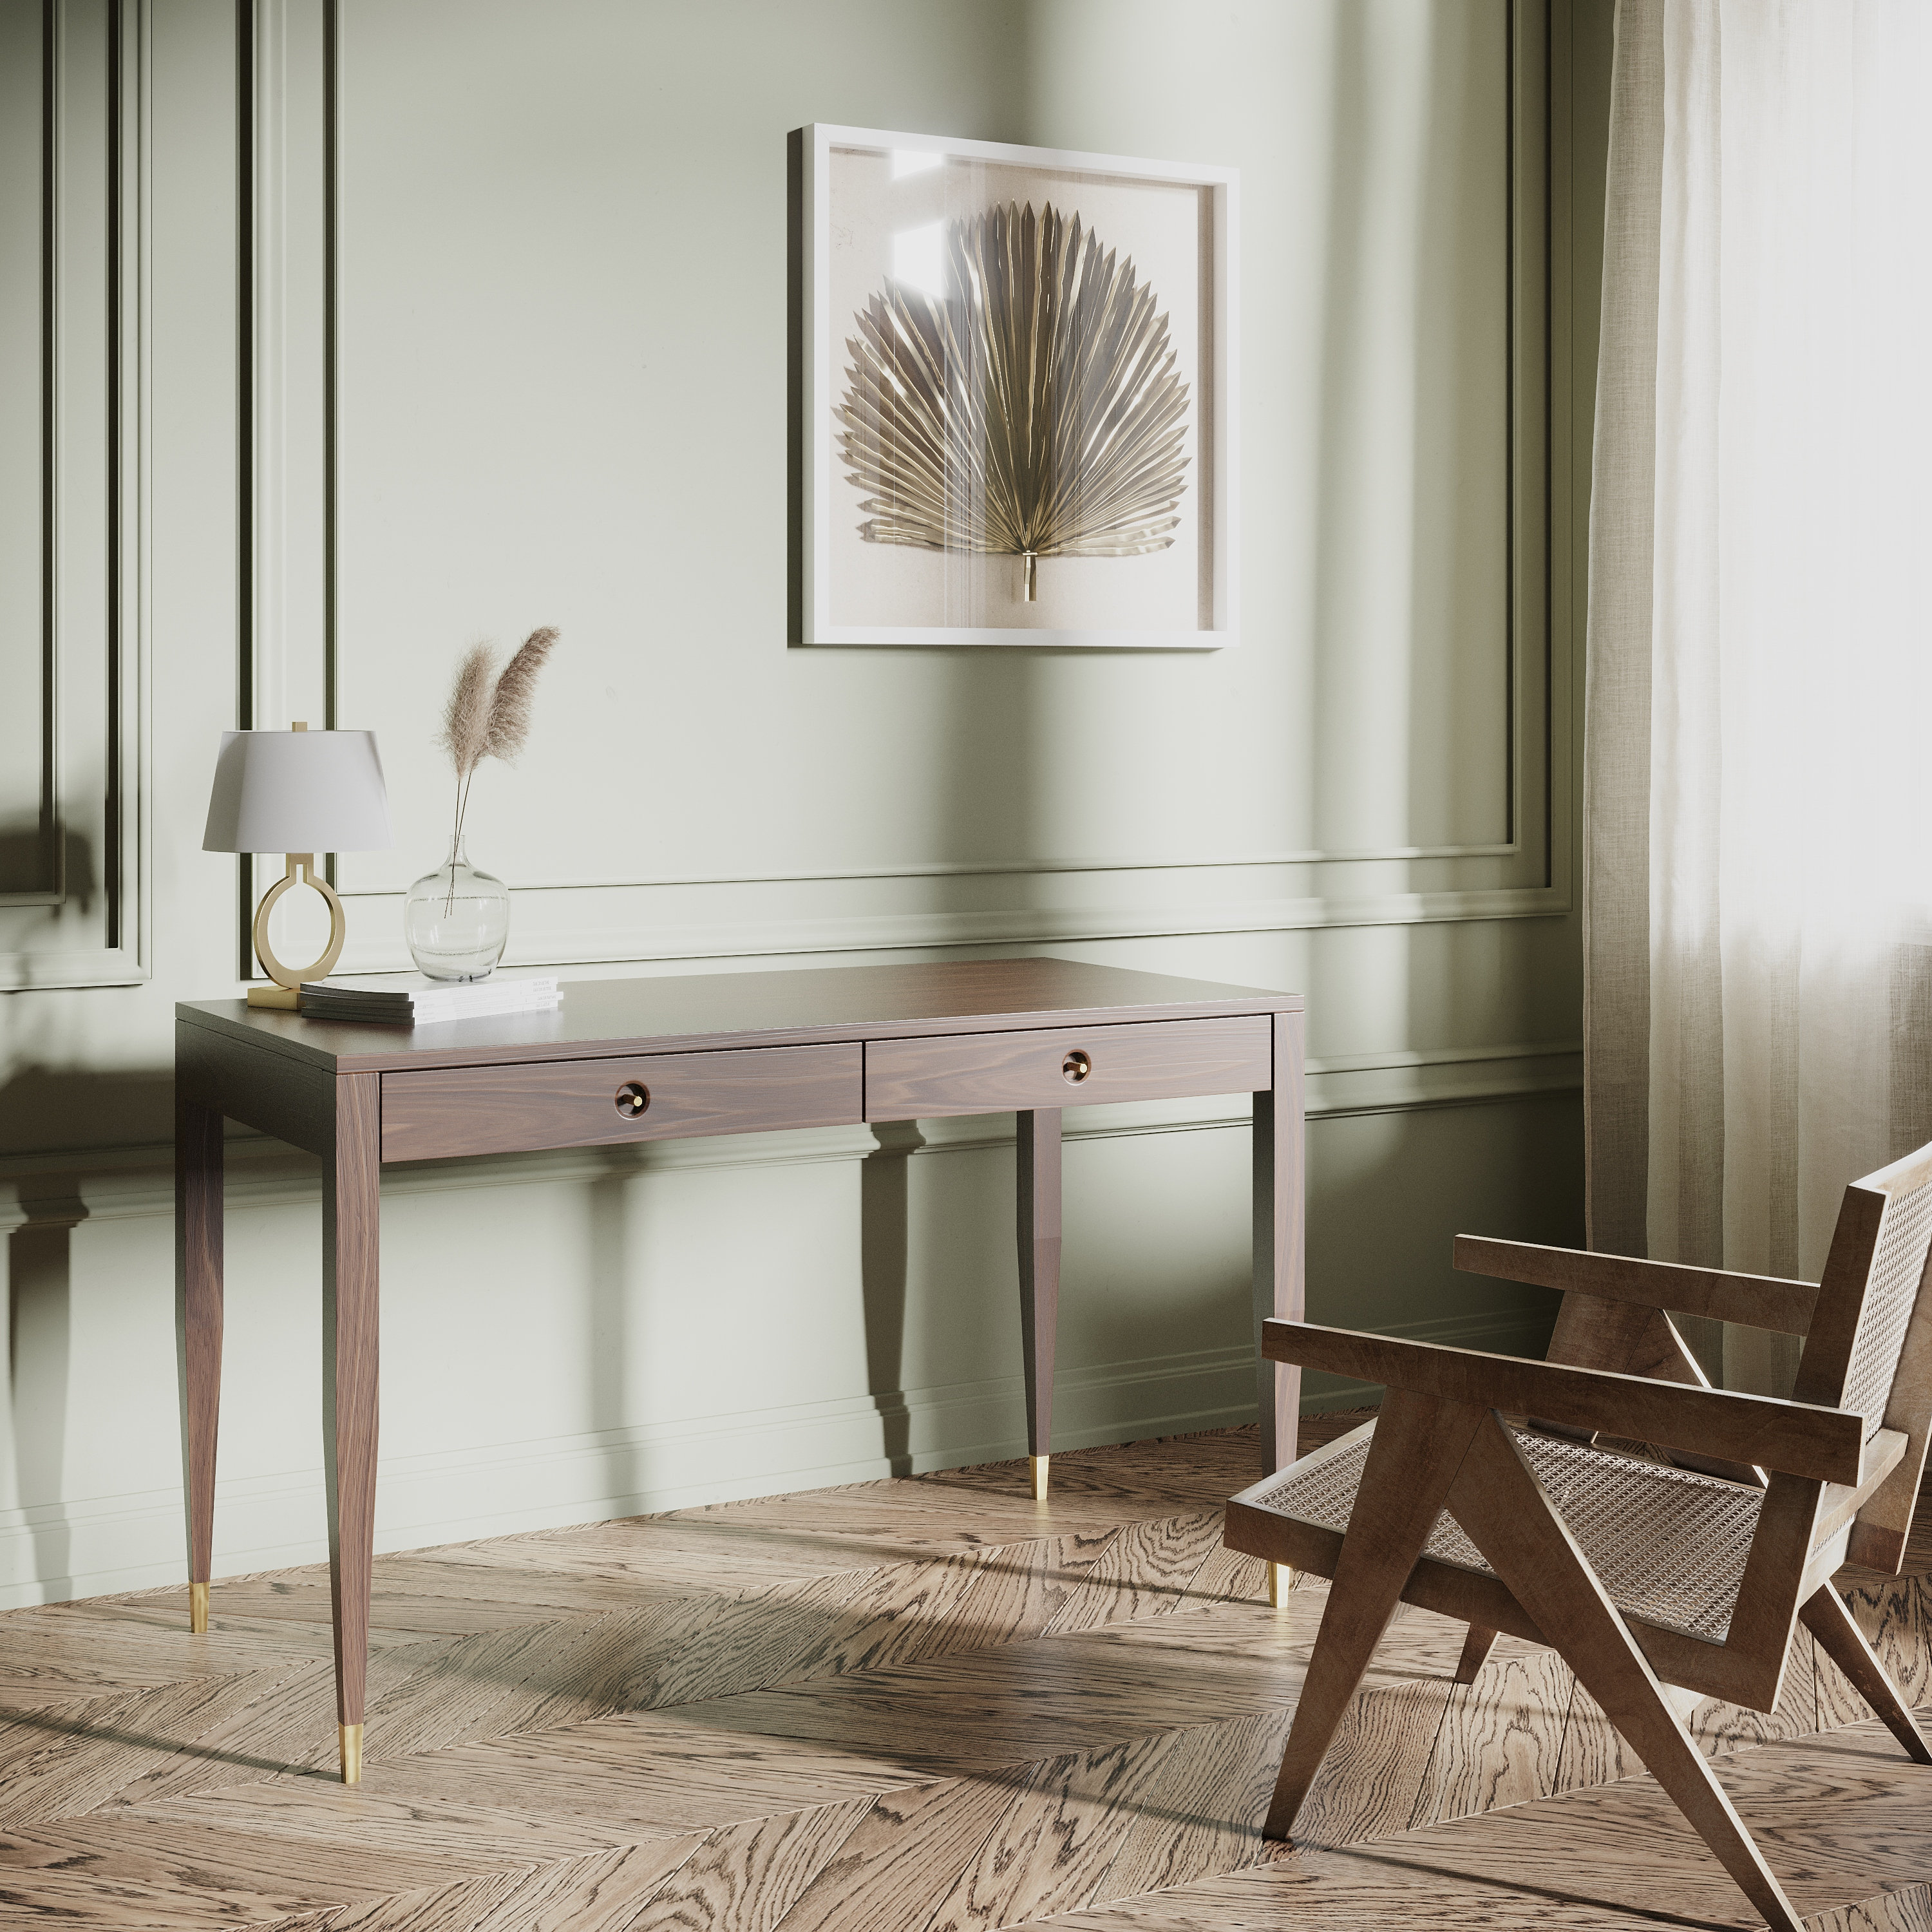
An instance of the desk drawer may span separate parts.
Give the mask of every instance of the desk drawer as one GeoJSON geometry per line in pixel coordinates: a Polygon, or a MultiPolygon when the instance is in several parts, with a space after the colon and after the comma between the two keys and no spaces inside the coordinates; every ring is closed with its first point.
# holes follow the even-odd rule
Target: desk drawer
{"type": "Polygon", "coordinates": [[[1272,1085],[1272,1020],[1263,1016],[874,1042],[866,1050],[866,1118],[873,1120],[930,1118],[952,1114],[1250,1092],[1272,1085]]]}
{"type": "Polygon", "coordinates": [[[382,1159],[392,1161],[858,1123],[862,1118],[862,1048],[856,1044],[644,1056],[384,1074],[382,1090],[382,1159]]]}

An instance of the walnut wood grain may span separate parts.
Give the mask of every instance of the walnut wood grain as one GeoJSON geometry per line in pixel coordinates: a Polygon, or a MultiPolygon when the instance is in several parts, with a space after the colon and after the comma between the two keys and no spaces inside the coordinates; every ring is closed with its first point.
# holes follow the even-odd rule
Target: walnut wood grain
{"type": "Polygon", "coordinates": [[[224,1318],[224,1123],[220,1114],[178,1094],[175,1121],[176,1330],[189,1580],[204,1586],[210,1580],[224,1318]]]}
{"type": "Polygon", "coordinates": [[[1284,1012],[1273,1021],[1273,1085],[1256,1094],[1253,1104],[1252,1300],[1257,1351],[1258,1396],[1263,1474],[1270,1473],[1294,1460],[1301,1379],[1299,1366],[1269,1360],[1260,1346],[1262,1323],[1270,1318],[1299,1322],[1305,1313],[1305,1084],[1303,1015],[1284,1012]]]}
{"type": "Polygon", "coordinates": [[[1053,1379],[1062,1237],[1061,1112],[1058,1107],[1020,1111],[1016,1120],[1017,1206],[1016,1233],[1029,1456],[1038,1458],[1051,1454],[1053,1379]]]}
{"type": "Polygon", "coordinates": [[[323,1281],[324,1452],[339,1724],[358,1726],[364,1722],[373,1559],[378,1424],[380,1079],[374,1075],[351,1075],[338,1078],[334,1148],[323,1172],[323,1281]]]}
{"type": "Polygon", "coordinates": [[[1852,1484],[1862,1480],[1864,1421],[1854,1413],[1808,1403],[1698,1388],[1474,1351],[1448,1348],[1304,1323],[1271,1321],[1264,1324],[1263,1348],[1272,1358],[1516,1414],[1544,1415],[1568,1427],[1595,1430],[1743,1462],[1752,1460],[1799,1477],[1852,1484]]]}
{"type": "MultiPolygon", "coordinates": [[[[325,1166],[326,1418],[339,1722],[358,1725],[367,1705],[376,1418],[377,1173],[381,1162],[854,1123],[866,1112],[868,1056],[953,1054],[928,1112],[1004,1110],[1016,1066],[1032,1076],[1051,1028],[1053,1086],[1024,1107],[1043,1120],[1072,1092],[1087,1101],[1246,1090],[1273,1078],[1274,1017],[1293,1022],[1298,1084],[1300,998],[1063,961],[1030,959],[573,982],[558,1010],[411,1028],[372,1028],[217,1001],[178,1008],[177,1064],[186,1102],[245,1120],[323,1154],[325,1166]],[[1088,1056],[1077,1081],[1063,1072],[1072,1052],[1088,1056]]],[[[1027,1287],[1032,1436],[1050,1441],[1054,1227],[1039,1123],[1028,1144],[1027,1287]]],[[[1270,1264],[1299,1293],[1299,1084],[1293,1114],[1279,1106],[1270,1172],[1282,1178],[1269,1213],[1270,1264]]],[[[564,1703],[661,1693],[638,1678],[635,1659],[564,1703]]],[[[451,1606],[412,1612],[424,1634],[452,1632],[466,1614],[451,1606]]],[[[512,1664],[478,1634],[487,1672],[512,1664]]],[[[1276,1442],[1292,1426],[1292,1401],[1276,1416],[1276,1442]]],[[[1083,1520],[1077,1498],[1060,1522],[1076,1530],[1083,1520]]],[[[184,1407],[198,1442],[205,1408],[184,1407]]],[[[920,1110],[901,1099],[887,1110],[901,1118],[920,1110]]],[[[286,1610],[248,1599],[260,1618],[286,1610]]],[[[1286,1286],[1276,1306],[1299,1306],[1286,1286]]]]}
{"type": "Polygon", "coordinates": [[[176,1009],[181,1022],[330,1073],[481,1065],[640,1053],[897,1038],[1300,1010],[1302,997],[1055,958],[962,961],[569,982],[562,1004],[551,1012],[458,1021],[413,1028],[362,1025],[249,1007],[236,1000],[183,1003],[176,1009]]]}
{"type": "Polygon", "coordinates": [[[1252,1091],[1270,1079],[1270,1023],[1266,1014],[1250,1017],[1093,1027],[1073,1024],[1046,1029],[875,1042],[867,1047],[865,1112],[870,1120],[927,1118],[984,1112],[1042,1108],[1252,1091]]]}
{"type": "Polygon", "coordinates": [[[382,1075],[382,1145],[384,1160],[398,1161],[855,1124],[863,1118],[862,1048],[858,1044],[631,1057],[508,1066],[407,1072],[382,1075]],[[640,1092],[649,1097],[642,1112],[633,1112],[640,1092]]]}

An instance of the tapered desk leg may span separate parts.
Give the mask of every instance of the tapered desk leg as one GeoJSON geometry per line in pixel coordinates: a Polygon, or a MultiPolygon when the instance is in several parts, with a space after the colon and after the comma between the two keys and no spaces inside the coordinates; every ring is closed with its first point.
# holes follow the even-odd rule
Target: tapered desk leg
{"type": "Polygon", "coordinates": [[[378,1286],[380,1143],[379,1078],[374,1074],[337,1076],[334,1146],[324,1167],[323,1414],[332,1592],[343,1780],[352,1784],[361,1778],[372,1563],[378,1420],[378,1286]]]}
{"type": "MultiPolygon", "coordinates": [[[[1304,1015],[1286,1011],[1274,1016],[1274,1089],[1254,1094],[1252,1287],[1254,1336],[1258,1369],[1258,1400],[1263,1474],[1284,1467],[1296,1459],[1300,1375],[1298,1366],[1270,1362],[1259,1353],[1262,1321],[1268,1318],[1300,1319],[1304,1315],[1304,1015]]],[[[1279,1607],[1292,1580],[1286,1565],[1270,1564],[1269,1599],[1279,1607]]]]}
{"type": "Polygon", "coordinates": [[[186,1498],[190,1630],[205,1634],[208,1622],[224,1310],[224,1119],[219,1113],[184,1099],[176,1107],[176,1320],[184,1479],[186,1498]]]}
{"type": "Polygon", "coordinates": [[[1034,1498],[1042,1501],[1047,1494],[1051,1448],[1051,1419],[1058,1287],[1062,1239],[1061,1189],[1062,1113],[1058,1108],[1019,1112],[1017,1115],[1018,1190],[1017,1234],[1030,1466],[1034,1498]]]}

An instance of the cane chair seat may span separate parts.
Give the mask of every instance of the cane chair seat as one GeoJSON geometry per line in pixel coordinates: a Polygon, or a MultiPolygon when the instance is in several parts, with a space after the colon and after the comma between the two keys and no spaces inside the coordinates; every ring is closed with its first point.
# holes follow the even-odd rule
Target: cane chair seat
{"type": "MultiPolygon", "coordinates": [[[[1510,1432],[1612,1600],[1627,1615],[1720,1642],[1726,1637],[1764,1498],[1762,1490],[1522,1428],[1510,1432]]],[[[1346,1532],[1369,1450],[1372,1424],[1334,1446],[1332,1451],[1304,1460],[1244,1496],[1249,1505],[1336,1533],[1346,1532]]],[[[1486,1576],[1494,1573],[1446,1510],[1438,1516],[1423,1551],[1428,1558],[1486,1576]]]]}

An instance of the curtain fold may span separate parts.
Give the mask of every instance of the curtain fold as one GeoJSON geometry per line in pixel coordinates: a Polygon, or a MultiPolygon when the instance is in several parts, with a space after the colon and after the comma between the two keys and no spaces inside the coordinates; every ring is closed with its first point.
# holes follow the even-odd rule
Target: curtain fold
{"type": "MultiPolygon", "coordinates": [[[[1932,229],[1932,142],[1916,92],[1932,54],[1932,7],[1922,0],[1618,0],[1592,498],[1585,759],[1586,1123],[1591,1242],[1601,1249],[1816,1279],[1845,1183],[1932,1136],[1932,827],[1924,752],[1932,647],[1924,584],[1931,411],[1924,343],[1932,229]]],[[[1787,1382],[1796,1345],[1739,1328],[1723,1338],[1725,1380],[1774,1390],[1787,1382]]]]}

